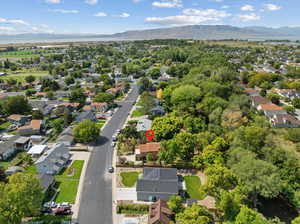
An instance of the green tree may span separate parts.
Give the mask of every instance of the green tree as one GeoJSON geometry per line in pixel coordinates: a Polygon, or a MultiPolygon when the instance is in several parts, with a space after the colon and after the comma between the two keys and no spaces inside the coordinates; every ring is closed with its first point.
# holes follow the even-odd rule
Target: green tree
{"type": "Polygon", "coordinates": [[[280,96],[278,94],[274,93],[270,92],[272,93],[268,93],[267,96],[268,99],[272,101],[271,102],[278,105],[280,102],[280,96]]]}
{"type": "Polygon", "coordinates": [[[112,103],[114,99],[114,96],[112,94],[103,92],[102,93],[98,93],[94,98],[93,101],[96,102],[101,102],[112,103]]]}
{"type": "Polygon", "coordinates": [[[165,139],[171,139],[175,134],[179,132],[182,126],[182,124],[181,119],[175,116],[169,115],[167,116],[159,117],[155,118],[152,125],[152,129],[155,133],[155,139],[158,141],[165,139]]]}
{"type": "Polygon", "coordinates": [[[291,103],[292,103],[293,106],[298,109],[300,108],[300,98],[294,98],[291,103]]]}
{"type": "Polygon", "coordinates": [[[172,195],[174,196],[171,196],[167,203],[168,207],[172,210],[172,212],[176,214],[182,212],[183,210],[183,201],[182,197],[177,195],[172,195]]]}
{"type": "Polygon", "coordinates": [[[86,99],[86,95],[85,95],[83,90],[82,88],[78,88],[78,89],[73,90],[70,95],[69,98],[70,102],[77,102],[81,104],[82,106],[85,103],[86,99]]]}
{"type": "Polygon", "coordinates": [[[184,85],[175,89],[172,94],[171,99],[171,103],[175,106],[173,107],[177,108],[182,111],[187,111],[194,112],[196,105],[201,99],[201,89],[193,85],[184,85]]]}
{"type": "Polygon", "coordinates": [[[176,214],[176,223],[185,224],[210,224],[214,223],[213,221],[213,217],[210,213],[205,207],[194,204],[190,207],[185,208],[183,212],[176,214]]]}
{"type": "Polygon", "coordinates": [[[268,221],[259,213],[245,206],[243,206],[240,210],[240,211],[236,218],[235,223],[236,224],[268,224],[268,221]]]}
{"type": "Polygon", "coordinates": [[[176,147],[178,148],[178,150],[180,158],[186,161],[188,161],[194,156],[195,148],[197,144],[197,136],[194,134],[193,134],[186,132],[181,132],[177,134],[174,139],[176,147]]]}
{"type": "Polygon", "coordinates": [[[148,162],[152,162],[153,160],[153,154],[151,153],[147,153],[146,158],[147,163],[148,162]]]}
{"type": "Polygon", "coordinates": [[[8,115],[13,114],[26,114],[30,113],[32,108],[31,107],[28,103],[28,101],[25,97],[21,96],[12,96],[14,97],[10,97],[2,102],[2,105],[4,110],[8,115]]]}
{"type": "Polygon", "coordinates": [[[193,117],[189,115],[183,120],[183,125],[184,129],[188,131],[189,132],[194,133],[198,133],[205,130],[207,127],[205,120],[205,118],[201,117],[193,117]]]}
{"type": "Polygon", "coordinates": [[[150,92],[145,92],[141,95],[139,103],[142,108],[141,109],[144,114],[149,114],[151,110],[155,105],[155,103],[154,98],[148,93],[150,92]]]}
{"type": "Polygon", "coordinates": [[[42,112],[39,110],[34,110],[32,113],[32,119],[37,120],[42,120],[44,116],[42,112]]]}
{"type": "Polygon", "coordinates": [[[38,215],[41,204],[43,199],[43,195],[39,180],[35,176],[19,173],[10,176],[7,184],[0,184],[0,223],[4,223],[17,224],[21,223],[22,218],[26,216],[31,216],[38,215]]]}
{"type": "Polygon", "coordinates": [[[74,129],[73,134],[77,142],[87,143],[95,141],[98,139],[100,133],[100,129],[98,127],[94,122],[87,120],[80,122],[74,129]]]}
{"type": "Polygon", "coordinates": [[[297,217],[293,220],[292,220],[291,224],[300,224],[300,216],[297,217]]]}
{"type": "Polygon", "coordinates": [[[232,166],[232,170],[238,177],[241,181],[244,188],[251,196],[254,207],[258,206],[257,205],[257,199],[258,195],[268,198],[272,198],[277,196],[280,192],[282,188],[282,185],[278,170],[274,165],[265,161],[256,159],[250,154],[241,158],[240,162],[239,162],[232,166]]]}
{"type": "Polygon", "coordinates": [[[240,210],[242,196],[238,193],[234,191],[230,192],[229,192],[225,190],[221,190],[220,193],[220,195],[216,202],[216,207],[223,212],[223,219],[226,221],[234,221],[237,215],[239,214],[240,210]]]}
{"type": "Polygon", "coordinates": [[[25,81],[28,83],[31,83],[35,81],[35,77],[32,75],[27,76],[25,77],[25,81]]]}
{"type": "Polygon", "coordinates": [[[159,78],[160,74],[160,68],[158,67],[152,67],[154,68],[150,68],[147,73],[147,75],[151,76],[152,79],[156,79],[159,78]]]}

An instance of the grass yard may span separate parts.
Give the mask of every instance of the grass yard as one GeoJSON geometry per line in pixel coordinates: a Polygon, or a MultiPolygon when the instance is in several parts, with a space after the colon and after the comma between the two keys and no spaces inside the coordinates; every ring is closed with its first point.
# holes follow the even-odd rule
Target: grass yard
{"type": "Polygon", "coordinates": [[[71,166],[66,169],[60,174],[55,177],[57,184],[58,184],[59,192],[55,200],[57,203],[64,202],[75,203],[77,192],[79,182],[84,162],[83,160],[75,160],[71,165],[71,166]]]}
{"type": "Polygon", "coordinates": [[[8,128],[8,127],[12,125],[13,124],[9,122],[5,122],[0,125],[0,130],[4,130],[8,128]]]}
{"type": "Polygon", "coordinates": [[[5,170],[10,166],[10,162],[0,162],[0,168],[4,168],[5,170]]]}
{"type": "Polygon", "coordinates": [[[48,71],[38,71],[34,70],[32,71],[23,71],[16,74],[12,73],[8,73],[8,75],[0,77],[0,79],[4,80],[13,79],[17,80],[19,82],[25,82],[25,77],[28,76],[32,75],[33,76],[37,79],[41,77],[45,76],[49,74],[48,71]]]}
{"type": "Polygon", "coordinates": [[[120,173],[120,175],[122,180],[122,184],[126,187],[133,187],[136,183],[138,179],[138,177],[140,173],[141,172],[124,172],[120,173]]]}
{"type": "Polygon", "coordinates": [[[104,125],[106,122],[105,120],[101,120],[97,122],[96,121],[96,126],[101,129],[104,125]]]}
{"type": "Polygon", "coordinates": [[[201,189],[201,182],[199,177],[197,176],[185,176],[184,178],[187,190],[188,196],[188,197],[192,199],[196,199],[200,200],[204,199],[205,195],[205,194],[201,189]]]}
{"type": "Polygon", "coordinates": [[[133,111],[131,117],[140,117],[144,115],[144,114],[141,110],[137,109],[133,111]]]}
{"type": "Polygon", "coordinates": [[[37,172],[38,174],[37,169],[35,165],[32,165],[28,167],[24,172],[24,173],[29,174],[37,174],[37,172]]]}

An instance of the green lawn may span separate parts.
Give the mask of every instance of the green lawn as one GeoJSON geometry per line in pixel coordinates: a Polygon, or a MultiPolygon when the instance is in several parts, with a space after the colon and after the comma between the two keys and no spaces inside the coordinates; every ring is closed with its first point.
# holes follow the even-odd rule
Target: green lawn
{"type": "Polygon", "coordinates": [[[71,166],[66,169],[60,174],[55,177],[57,184],[58,184],[59,192],[55,200],[57,203],[64,202],[75,203],[78,186],[84,162],[83,160],[75,160],[71,165],[71,166]]]}
{"type": "Polygon", "coordinates": [[[126,187],[133,187],[136,183],[138,179],[138,177],[140,173],[141,172],[124,172],[120,173],[120,175],[122,180],[122,184],[126,187]]]}
{"type": "Polygon", "coordinates": [[[133,111],[131,117],[139,117],[144,115],[144,114],[141,110],[137,109],[133,111]]]}
{"type": "Polygon", "coordinates": [[[10,162],[0,162],[0,168],[4,168],[5,170],[10,166],[10,162]]]}
{"type": "Polygon", "coordinates": [[[202,200],[205,196],[205,194],[201,189],[201,182],[199,177],[197,176],[185,176],[184,178],[187,190],[188,196],[189,198],[194,199],[202,200]]]}
{"type": "Polygon", "coordinates": [[[13,124],[9,122],[5,122],[0,125],[0,130],[5,130],[6,129],[11,125],[13,124]]]}
{"type": "Polygon", "coordinates": [[[24,172],[24,173],[29,174],[37,174],[37,172],[38,174],[37,169],[35,165],[32,165],[28,167],[24,172]]]}
{"type": "Polygon", "coordinates": [[[97,127],[101,129],[104,125],[106,122],[105,120],[101,120],[96,123],[97,127]]]}
{"type": "Polygon", "coordinates": [[[25,82],[25,77],[28,76],[32,75],[33,76],[37,79],[41,77],[45,76],[49,74],[48,71],[41,71],[34,70],[30,71],[23,71],[16,74],[9,72],[7,76],[4,76],[0,77],[0,79],[5,80],[10,79],[14,79],[18,81],[19,82],[25,82]]]}

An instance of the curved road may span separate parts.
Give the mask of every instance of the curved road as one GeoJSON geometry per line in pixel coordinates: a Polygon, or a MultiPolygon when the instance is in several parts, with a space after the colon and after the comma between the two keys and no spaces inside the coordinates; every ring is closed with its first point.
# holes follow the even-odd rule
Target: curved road
{"type": "Polygon", "coordinates": [[[79,209],[78,222],[80,224],[112,224],[112,183],[111,174],[108,173],[108,169],[112,163],[112,155],[111,138],[115,131],[123,126],[132,107],[138,96],[138,90],[136,85],[132,85],[132,90],[124,101],[119,103],[121,106],[106,125],[101,133],[101,140],[99,144],[92,152],[86,171],[79,209]]]}

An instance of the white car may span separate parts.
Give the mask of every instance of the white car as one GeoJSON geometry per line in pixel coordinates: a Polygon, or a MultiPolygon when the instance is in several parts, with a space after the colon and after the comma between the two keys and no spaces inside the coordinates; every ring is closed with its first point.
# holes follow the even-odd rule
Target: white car
{"type": "Polygon", "coordinates": [[[117,144],[114,142],[113,142],[111,143],[111,147],[113,147],[117,144]]]}

